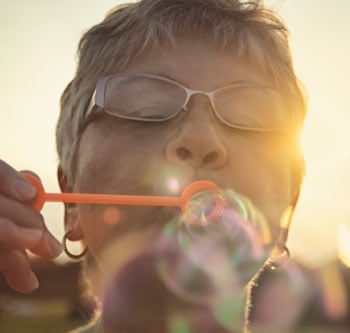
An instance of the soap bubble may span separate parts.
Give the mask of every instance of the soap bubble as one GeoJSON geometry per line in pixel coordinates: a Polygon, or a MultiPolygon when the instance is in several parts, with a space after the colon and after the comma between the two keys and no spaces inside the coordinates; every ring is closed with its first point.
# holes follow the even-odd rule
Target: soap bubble
{"type": "Polygon", "coordinates": [[[102,321],[105,328],[109,327],[110,331],[137,332],[142,328],[146,331],[169,332],[177,332],[178,327],[186,326],[187,331],[193,333],[206,332],[205,327],[210,327],[212,332],[232,332],[241,329],[245,308],[245,287],[267,260],[273,246],[268,225],[264,217],[248,199],[230,190],[215,189],[197,192],[192,198],[183,213],[169,222],[161,234],[150,246],[126,264],[111,281],[111,286],[106,293],[102,315],[102,321]]]}
{"type": "Polygon", "coordinates": [[[166,285],[179,296],[195,302],[209,302],[214,298],[221,297],[231,290],[242,290],[257,272],[266,260],[272,247],[270,234],[267,222],[263,216],[248,199],[230,190],[212,190],[198,193],[193,198],[179,220],[173,220],[165,229],[160,244],[160,248],[172,243],[173,252],[178,254],[171,256],[162,256],[163,250],[159,251],[158,269],[166,285]]]}

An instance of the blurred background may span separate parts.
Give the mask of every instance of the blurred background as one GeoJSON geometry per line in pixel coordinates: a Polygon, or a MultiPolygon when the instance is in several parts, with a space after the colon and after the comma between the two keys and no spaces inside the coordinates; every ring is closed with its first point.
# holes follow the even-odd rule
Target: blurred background
{"type": "MultiPolygon", "coordinates": [[[[292,226],[288,245],[294,259],[277,276],[303,276],[299,280],[301,289],[310,291],[309,297],[300,301],[300,309],[295,310],[298,325],[326,327],[326,332],[350,331],[349,277],[350,257],[350,130],[350,101],[349,97],[350,75],[350,1],[346,0],[270,0],[264,2],[276,9],[289,28],[291,35],[291,46],[297,74],[306,87],[309,95],[309,111],[302,139],[307,165],[307,171],[303,189],[292,226]]],[[[76,47],[81,34],[92,25],[101,20],[109,9],[118,4],[118,0],[101,0],[97,1],[81,0],[16,0],[8,1],[0,0],[0,39],[1,43],[0,62],[0,157],[18,169],[31,169],[40,175],[46,189],[51,192],[58,191],[56,179],[55,124],[58,116],[60,94],[74,74],[76,62],[76,47]]],[[[61,240],[63,234],[62,208],[59,204],[47,204],[44,213],[49,229],[61,240]]],[[[76,274],[75,266],[62,255],[54,265],[63,276],[71,275],[74,286],[76,274]]],[[[11,311],[7,308],[5,318],[19,309],[22,317],[34,307],[22,299],[22,303],[14,303],[11,311]]],[[[0,289],[0,314],[2,304],[9,304],[10,292],[0,289]]],[[[92,305],[84,300],[81,312],[87,318],[92,305]]],[[[69,299],[61,300],[61,304],[69,304],[72,298],[81,305],[79,296],[70,294],[69,299]]],[[[263,321],[264,315],[255,313],[256,321],[263,321]]],[[[276,276],[267,273],[265,278],[272,282],[276,276]]],[[[289,278],[281,278],[278,282],[290,284],[289,278]]],[[[37,270],[46,274],[39,261],[37,270]]],[[[39,333],[39,327],[32,330],[39,333]]],[[[71,293],[69,288],[63,292],[71,293]]],[[[53,312],[57,309],[57,300],[53,312]]]]}

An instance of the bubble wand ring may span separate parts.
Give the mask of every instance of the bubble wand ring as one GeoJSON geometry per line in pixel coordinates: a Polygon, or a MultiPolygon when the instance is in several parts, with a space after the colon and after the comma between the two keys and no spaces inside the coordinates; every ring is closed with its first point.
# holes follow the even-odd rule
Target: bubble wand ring
{"type": "Polygon", "coordinates": [[[181,211],[185,211],[191,198],[196,192],[219,188],[216,184],[212,182],[204,180],[195,181],[189,184],[183,191],[180,197],[164,196],[152,196],[130,195],[101,194],[89,193],[50,193],[46,192],[39,178],[28,172],[23,172],[23,174],[35,187],[37,191],[35,199],[31,202],[31,206],[37,211],[41,211],[46,202],[59,202],[70,203],[93,204],[104,204],[127,205],[152,206],[174,206],[179,207],[181,211]]]}

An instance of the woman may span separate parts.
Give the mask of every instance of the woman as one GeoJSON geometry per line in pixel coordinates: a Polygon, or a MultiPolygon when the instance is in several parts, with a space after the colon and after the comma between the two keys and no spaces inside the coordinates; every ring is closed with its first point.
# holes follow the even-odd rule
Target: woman
{"type": "MultiPolygon", "coordinates": [[[[63,93],[61,101],[61,112],[57,127],[57,147],[59,158],[58,177],[62,192],[114,193],[146,195],[177,195],[190,182],[201,179],[212,181],[221,188],[233,190],[248,198],[264,215],[269,226],[272,242],[277,249],[285,246],[290,219],[297,201],[305,165],[299,144],[299,136],[305,114],[305,106],[300,87],[294,72],[288,44],[288,33],[281,21],[258,1],[246,3],[234,0],[144,0],[136,3],[121,5],[110,12],[103,21],[85,33],[79,45],[79,61],[76,74],[63,93]],[[170,182],[176,183],[175,187],[165,186],[170,182]]],[[[113,250],[113,269],[126,267],[125,263],[136,260],[139,254],[152,253],[144,250],[154,243],[166,224],[180,213],[174,208],[87,205],[65,204],[65,239],[83,243],[86,270],[95,272],[90,276],[96,294],[101,296],[109,276],[110,244],[113,250]]],[[[35,196],[35,191],[21,175],[2,161],[0,167],[1,190],[0,213],[1,248],[0,267],[10,285],[19,291],[28,292],[37,287],[37,280],[31,271],[25,249],[46,258],[52,258],[59,254],[60,246],[48,232],[40,215],[29,208],[27,203],[35,196]]],[[[245,306],[249,303],[248,288],[243,287],[239,301],[242,306],[233,329],[241,331],[245,325],[245,306]]],[[[86,329],[92,331],[102,328],[97,325],[86,329]]]]}

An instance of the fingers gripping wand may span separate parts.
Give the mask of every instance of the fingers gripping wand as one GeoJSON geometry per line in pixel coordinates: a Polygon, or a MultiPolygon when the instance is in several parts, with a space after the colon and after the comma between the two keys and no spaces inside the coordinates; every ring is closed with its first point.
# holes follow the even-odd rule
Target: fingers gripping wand
{"type": "Polygon", "coordinates": [[[188,203],[193,195],[197,192],[205,190],[216,189],[217,185],[209,181],[201,180],[190,183],[183,191],[180,197],[164,196],[152,196],[130,195],[101,194],[89,193],[50,193],[46,192],[39,178],[38,178],[30,173],[24,172],[24,176],[36,187],[37,193],[35,199],[31,202],[31,206],[38,211],[41,211],[46,202],[80,203],[83,204],[104,204],[127,205],[152,206],[172,206],[179,207],[183,212],[187,207],[188,203]]]}

